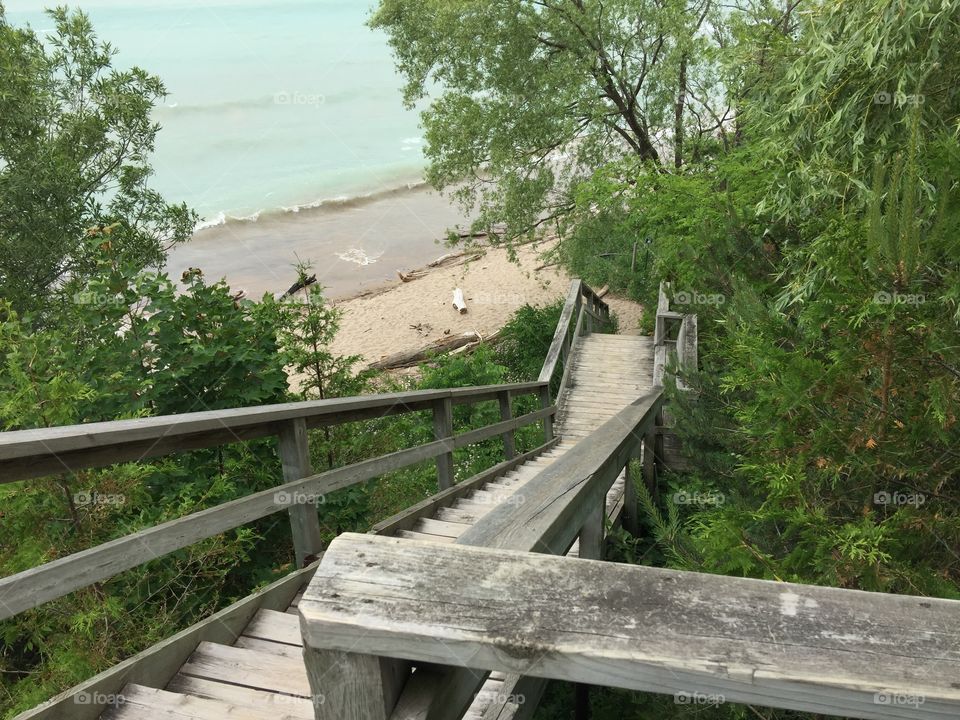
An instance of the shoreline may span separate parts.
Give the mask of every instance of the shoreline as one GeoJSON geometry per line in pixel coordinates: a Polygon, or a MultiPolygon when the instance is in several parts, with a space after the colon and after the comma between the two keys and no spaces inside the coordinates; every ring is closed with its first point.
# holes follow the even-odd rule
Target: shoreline
{"type": "Polygon", "coordinates": [[[189,268],[200,268],[209,281],[224,279],[235,291],[243,290],[250,298],[259,298],[265,293],[277,295],[288,289],[296,280],[296,264],[309,261],[328,298],[341,299],[380,289],[395,280],[397,271],[425,266],[448,250],[448,233],[468,226],[471,220],[460,208],[425,184],[420,183],[328,202],[297,212],[270,213],[255,221],[235,221],[207,228],[194,234],[189,241],[171,249],[165,268],[175,280],[189,268]]]}
{"type": "MultiPolygon", "coordinates": [[[[554,247],[557,239],[545,239],[516,247],[516,263],[505,249],[484,243],[477,246],[477,258],[462,245],[451,246],[446,242],[450,232],[467,226],[470,220],[445,198],[423,184],[328,204],[297,213],[283,213],[252,222],[229,223],[204,230],[170,253],[166,269],[176,281],[186,268],[199,267],[209,282],[223,278],[234,291],[244,291],[251,300],[267,294],[277,297],[293,285],[297,276],[294,265],[300,260],[313,260],[312,270],[330,305],[342,311],[341,327],[330,349],[336,356],[362,356],[358,369],[395,353],[415,351],[451,335],[473,333],[485,338],[499,330],[522,305],[542,306],[564,298],[571,278],[560,266],[543,267],[542,255],[554,247]],[[452,307],[453,291],[462,289],[468,310],[462,315],[452,307]],[[398,271],[413,276],[407,283],[398,278],[398,271]],[[439,263],[452,252],[462,254],[439,263]]],[[[609,304],[620,317],[621,333],[634,333],[642,310],[638,304],[608,296],[609,304]]]]}

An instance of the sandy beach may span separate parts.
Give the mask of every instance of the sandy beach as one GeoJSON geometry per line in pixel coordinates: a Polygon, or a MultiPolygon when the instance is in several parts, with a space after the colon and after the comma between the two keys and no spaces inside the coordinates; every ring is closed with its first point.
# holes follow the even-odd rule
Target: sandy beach
{"type": "MultiPolygon", "coordinates": [[[[543,243],[520,247],[516,263],[510,259],[505,249],[487,249],[481,258],[456,266],[431,269],[425,276],[407,283],[398,283],[375,294],[342,301],[336,304],[343,312],[342,327],[333,345],[334,352],[343,355],[362,355],[367,363],[376,361],[387,355],[417,349],[451,334],[477,333],[485,338],[499,330],[516,310],[524,304],[544,305],[565,297],[571,279],[563,270],[555,266],[535,271],[543,263],[542,256],[553,244],[543,243]],[[454,288],[462,288],[468,310],[464,315],[457,312],[452,303],[454,288]]],[[[622,333],[636,332],[642,310],[641,305],[608,295],[607,300],[619,318],[622,333]]]]}
{"type": "MultiPolygon", "coordinates": [[[[449,229],[466,225],[467,220],[459,210],[431,189],[419,187],[245,223],[231,223],[199,232],[192,241],[172,251],[167,268],[175,279],[188,267],[200,267],[209,281],[223,278],[236,290],[244,290],[251,299],[284,292],[297,277],[293,266],[299,258],[314,261],[314,270],[328,297],[343,313],[341,328],[332,348],[336,354],[362,356],[361,367],[394,353],[416,350],[448,336],[474,332],[485,338],[499,330],[521,305],[546,305],[565,296],[571,279],[559,266],[538,269],[555,241],[520,246],[514,262],[503,248],[485,248],[479,259],[459,259],[431,269],[428,264],[453,251],[443,243],[449,229]],[[468,310],[464,315],[456,311],[452,303],[454,289],[462,288],[468,310]],[[396,271],[410,272],[420,269],[417,279],[401,283],[396,271]]],[[[610,296],[606,298],[619,318],[621,333],[636,332],[642,309],[638,304],[610,296]]]]}

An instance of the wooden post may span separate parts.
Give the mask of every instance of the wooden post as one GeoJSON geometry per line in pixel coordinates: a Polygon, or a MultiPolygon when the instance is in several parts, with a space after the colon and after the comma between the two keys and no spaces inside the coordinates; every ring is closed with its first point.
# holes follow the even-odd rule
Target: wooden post
{"type": "MultiPolygon", "coordinates": [[[[433,415],[435,440],[442,440],[451,438],[453,434],[453,420],[452,401],[449,397],[434,403],[433,415]]],[[[439,490],[446,490],[454,484],[454,461],[452,449],[436,458],[439,490]]]]}
{"type": "Polygon", "coordinates": [[[656,502],[659,496],[656,468],[655,450],[657,430],[656,425],[644,436],[642,454],[642,466],[643,480],[651,498],[656,502]]]}
{"type": "MultiPolygon", "coordinates": [[[[501,417],[502,422],[513,418],[511,402],[511,394],[509,390],[498,394],[501,417]]],[[[512,460],[516,455],[515,432],[511,430],[503,434],[504,456],[504,460],[512,460]]]]}
{"type": "MultiPolygon", "coordinates": [[[[597,560],[603,560],[604,532],[604,520],[605,516],[604,499],[593,510],[587,518],[581,530],[579,538],[579,555],[580,559],[597,560]]],[[[574,687],[575,697],[575,720],[590,720],[590,686],[582,683],[575,683],[574,687]]]]}
{"type": "Polygon", "coordinates": [[[656,428],[655,435],[653,458],[656,469],[656,477],[660,476],[665,468],[664,461],[664,434],[665,418],[662,406],[656,416],[654,426],[656,428]]]}
{"type": "Polygon", "coordinates": [[[637,537],[639,534],[639,517],[638,498],[635,484],[636,480],[631,472],[631,459],[628,460],[624,469],[625,477],[624,502],[623,515],[623,526],[632,536],[637,537]]]}
{"type": "Polygon", "coordinates": [[[604,529],[605,509],[602,500],[591,512],[585,521],[579,536],[579,558],[598,560],[603,559],[604,529]]]}
{"type": "MultiPolygon", "coordinates": [[[[288,511],[291,527],[297,567],[301,568],[309,564],[311,557],[319,553],[323,548],[315,498],[293,498],[288,511]]],[[[284,481],[291,482],[312,475],[307,432],[305,418],[299,418],[285,422],[279,434],[279,450],[284,481]]]]}
{"type": "Polygon", "coordinates": [[[410,667],[401,661],[361,654],[327,650],[319,650],[305,645],[303,653],[316,720],[388,720],[393,711],[410,667]]]}
{"type": "MultiPolygon", "coordinates": [[[[549,416],[543,419],[544,427],[544,442],[549,442],[554,438],[553,417],[549,416]]],[[[550,394],[549,385],[545,385],[539,392],[541,409],[546,409],[552,405],[550,394]]]]}

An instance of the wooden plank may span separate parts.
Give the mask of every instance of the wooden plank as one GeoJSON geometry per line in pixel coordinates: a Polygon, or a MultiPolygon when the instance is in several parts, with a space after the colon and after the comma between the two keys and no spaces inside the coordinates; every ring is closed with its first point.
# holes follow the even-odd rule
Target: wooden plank
{"type": "Polygon", "coordinates": [[[417,532],[435,535],[442,535],[447,537],[456,538],[471,526],[466,523],[460,523],[427,518],[420,519],[413,530],[417,532]]]}
{"type": "MultiPolygon", "coordinates": [[[[279,433],[278,445],[282,468],[284,482],[293,482],[313,475],[309,452],[309,443],[305,419],[298,418],[285,422],[279,433]]],[[[305,498],[306,502],[294,502],[288,508],[297,567],[304,567],[323,549],[323,543],[315,499],[305,498]]]]}
{"type": "Polygon", "coordinates": [[[35,568],[0,579],[0,621],[24,611],[179,549],[287,508],[301,498],[326,494],[435,457],[448,451],[450,441],[439,441],[382,456],[285,484],[198,512],[50,562],[35,568]]]}
{"type": "Polygon", "coordinates": [[[415,662],[442,663],[642,691],[722,696],[724,701],[876,720],[945,720],[960,715],[960,601],[894,595],[730,577],[463,546],[402,542],[388,538],[349,534],[336,539],[300,607],[309,643],[406,658],[415,662]],[[467,606],[470,614],[450,611],[467,606]]]}
{"type": "Polygon", "coordinates": [[[295,646],[302,647],[302,638],[297,618],[286,613],[265,609],[259,611],[244,630],[243,634],[247,636],[295,646]]]}
{"type": "Polygon", "coordinates": [[[104,698],[118,695],[128,683],[164,687],[174,676],[202,640],[227,644],[234,643],[259,609],[281,610],[287,607],[294,596],[299,594],[316,569],[316,563],[307,568],[297,571],[130,658],[36,707],[17,716],[14,720],[95,720],[105,708],[104,698]],[[77,698],[82,696],[94,701],[82,703],[77,702],[77,698]]]}
{"type": "Polygon", "coordinates": [[[402,686],[409,674],[408,663],[396,663],[384,658],[339,651],[323,651],[307,648],[303,656],[314,697],[323,701],[315,704],[315,720],[388,720],[402,686]]]}
{"type": "Polygon", "coordinates": [[[523,504],[505,504],[494,508],[458,539],[458,543],[489,547],[508,547],[516,549],[561,552],[569,546],[593,504],[601,502],[648,426],[652,426],[663,399],[662,393],[656,392],[648,395],[632,404],[598,428],[594,438],[566,454],[528,483],[523,489],[525,500],[523,504]]]}
{"type": "Polygon", "coordinates": [[[423,533],[412,531],[401,530],[396,533],[395,537],[412,540],[420,540],[444,543],[451,543],[455,542],[455,538],[446,536],[436,535],[423,533]]]}
{"type": "Polygon", "coordinates": [[[430,409],[434,401],[448,397],[456,404],[496,399],[499,392],[509,390],[517,395],[539,392],[540,382],[468,388],[415,391],[210,411],[0,433],[0,484],[57,473],[97,467],[248,440],[277,434],[280,422],[305,418],[308,427],[317,427],[430,409]]]}
{"type": "Polygon", "coordinates": [[[169,691],[202,698],[227,701],[235,705],[257,709],[265,709],[284,713],[300,720],[313,720],[314,716],[313,706],[309,699],[260,691],[233,685],[184,676],[178,674],[167,687],[169,691]]]}
{"type": "Polygon", "coordinates": [[[563,309],[559,318],[552,343],[547,353],[538,381],[549,383],[552,379],[561,354],[564,341],[570,324],[573,319],[576,305],[581,293],[582,280],[572,279],[563,309]]]}
{"type": "MultiPolygon", "coordinates": [[[[458,449],[500,435],[507,431],[514,430],[541,420],[547,425],[552,424],[552,418],[556,413],[556,406],[548,405],[539,410],[505,421],[498,422],[475,430],[465,432],[454,437],[453,446],[458,449]]],[[[545,443],[551,441],[552,437],[545,439],[545,443]]]]}
{"type": "MultiPolygon", "coordinates": [[[[235,647],[259,651],[282,656],[293,660],[302,661],[302,647],[297,647],[292,645],[245,636],[241,636],[233,645],[235,647]]],[[[282,613],[290,617],[297,618],[295,609],[293,615],[288,612],[282,613]]]]}
{"type": "Polygon", "coordinates": [[[447,507],[458,499],[481,487],[492,479],[508,473],[527,462],[539,456],[557,445],[557,439],[486,470],[399,513],[373,526],[371,532],[378,534],[390,534],[394,531],[402,529],[410,530],[422,517],[432,517],[441,507],[447,507]]]}
{"type": "MultiPolygon", "coordinates": [[[[496,544],[523,549],[535,549],[540,552],[565,552],[573,542],[573,537],[582,526],[591,505],[601,506],[619,471],[621,459],[625,462],[624,448],[633,445],[627,426],[652,423],[655,409],[662,403],[662,396],[658,393],[649,396],[633,407],[633,415],[614,418],[606,428],[608,433],[598,433],[599,439],[583,445],[583,452],[569,451],[517,491],[523,493],[524,503],[502,504],[481,515],[474,526],[457,538],[456,544],[496,544]]],[[[485,677],[475,669],[453,668],[441,676],[439,693],[432,693],[417,682],[405,689],[399,700],[406,710],[403,719],[449,720],[461,717],[485,677]]],[[[309,587],[303,602],[311,595],[309,587]]]]}
{"type": "Polygon", "coordinates": [[[311,698],[311,693],[304,664],[278,655],[202,641],[180,671],[184,675],[242,686],[259,690],[282,693],[304,698],[311,698]]]}
{"type": "Polygon", "coordinates": [[[452,406],[452,401],[448,398],[434,402],[433,409],[433,428],[435,440],[440,441],[450,440],[451,450],[436,457],[436,463],[439,490],[446,490],[454,484],[454,462],[452,448],[453,425],[452,406]]]}
{"type": "MultiPolygon", "coordinates": [[[[506,391],[498,396],[499,407],[502,421],[508,421],[513,418],[512,405],[512,397],[510,392],[506,391]]],[[[508,461],[516,456],[516,449],[514,431],[509,431],[503,434],[502,438],[504,446],[504,459],[508,461]]]]}
{"type": "Polygon", "coordinates": [[[300,716],[283,712],[279,705],[275,709],[250,707],[236,704],[225,700],[196,697],[137,685],[128,685],[122,692],[123,703],[103,713],[103,720],[221,720],[225,718],[240,720],[292,720],[300,716]]]}

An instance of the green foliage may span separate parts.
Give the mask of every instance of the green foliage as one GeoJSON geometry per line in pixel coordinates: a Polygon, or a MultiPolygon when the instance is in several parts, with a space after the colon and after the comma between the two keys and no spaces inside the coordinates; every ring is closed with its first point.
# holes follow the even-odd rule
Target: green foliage
{"type": "Polygon", "coordinates": [[[158,126],[150,121],[150,109],[166,95],[162,81],[138,68],[122,71],[111,67],[114,48],[98,40],[86,15],[60,8],[49,12],[54,26],[46,45],[31,31],[10,26],[0,6],[0,202],[0,292],[19,312],[48,310],[55,301],[56,289],[62,279],[82,277],[95,269],[96,261],[89,238],[110,243],[124,262],[142,268],[161,264],[166,248],[190,237],[197,217],[183,205],[169,205],[146,185],[151,172],[147,159],[154,147],[158,126]]]}
{"type": "Polygon", "coordinates": [[[522,306],[515,312],[501,330],[496,352],[498,361],[507,368],[506,377],[508,382],[526,382],[535,381],[539,375],[552,342],[554,333],[563,308],[563,300],[543,307],[522,306]]]}
{"type": "Polygon", "coordinates": [[[454,187],[454,194],[468,205],[478,203],[477,228],[504,221],[513,238],[571,210],[570,191],[584,173],[629,153],[655,166],[677,155],[683,160],[711,153],[714,118],[724,114],[720,77],[708,59],[719,47],[719,33],[706,33],[707,25],[722,29],[719,6],[708,2],[617,0],[601,3],[575,3],[420,0],[382,0],[370,24],[387,32],[399,69],[406,79],[405,98],[409,106],[426,97],[433,98],[422,117],[427,144],[428,180],[437,187],[454,187]],[[678,124],[674,109],[681,76],[694,90],[685,94],[687,112],[681,112],[678,124]]]}

